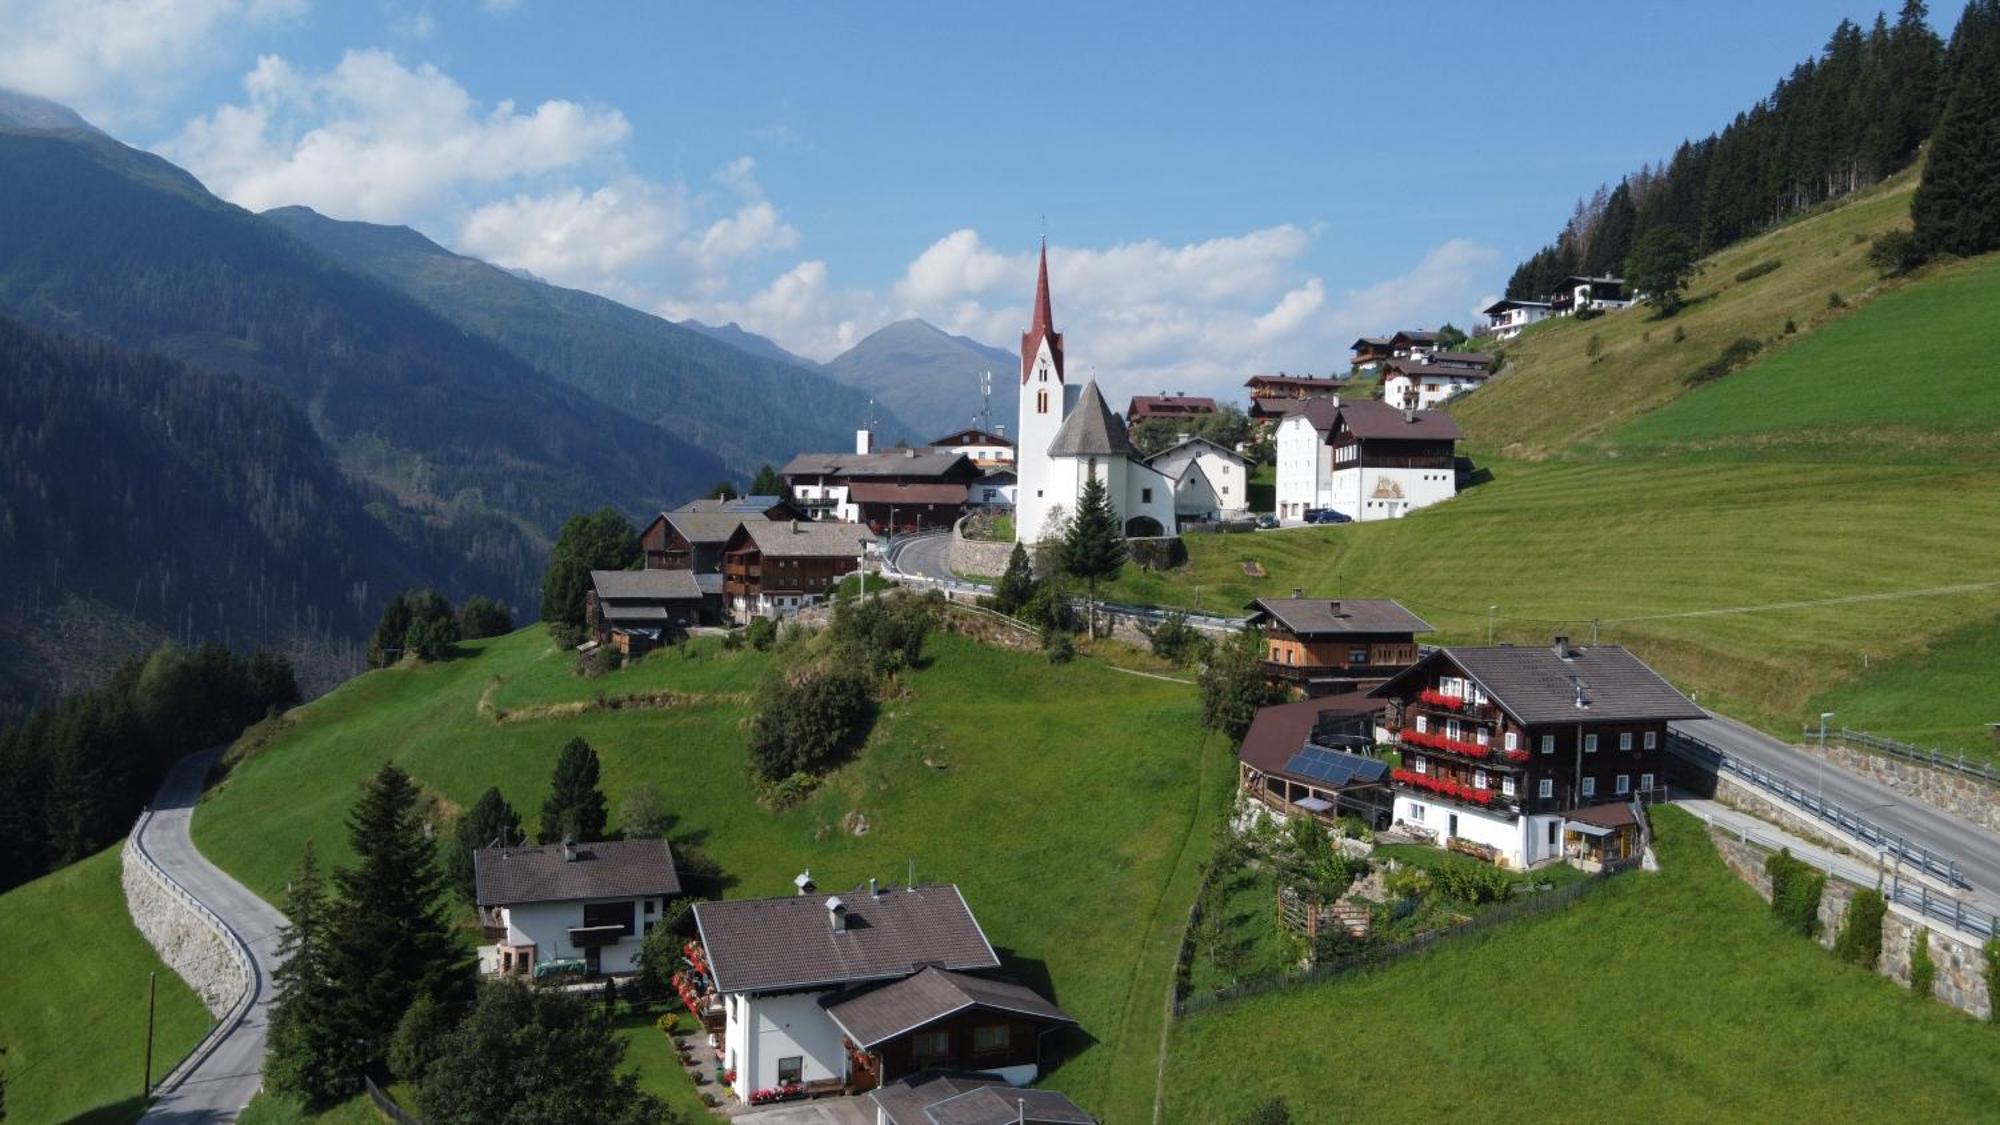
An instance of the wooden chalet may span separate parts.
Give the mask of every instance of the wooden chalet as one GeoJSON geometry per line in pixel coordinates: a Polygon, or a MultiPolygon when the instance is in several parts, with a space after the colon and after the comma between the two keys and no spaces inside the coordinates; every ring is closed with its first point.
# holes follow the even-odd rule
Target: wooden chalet
{"type": "Polygon", "coordinates": [[[1002,435],[975,428],[968,428],[936,439],[927,444],[931,451],[954,453],[969,457],[982,471],[997,466],[1015,464],[1016,452],[1014,443],[1002,435]]]}
{"type": "Polygon", "coordinates": [[[1296,376],[1280,373],[1275,375],[1253,375],[1244,383],[1250,394],[1249,417],[1254,421],[1273,423],[1301,409],[1306,402],[1338,398],[1344,381],[1329,377],[1296,376]]]}
{"type": "Polygon", "coordinates": [[[1456,468],[1456,444],[1463,435],[1449,415],[1429,410],[1399,409],[1377,400],[1343,401],[1328,433],[1327,442],[1332,448],[1332,465],[1335,473],[1352,468],[1410,469],[1449,471],[1456,468]]]}
{"type": "Polygon", "coordinates": [[[1585,310],[1608,310],[1624,308],[1632,303],[1632,296],[1624,279],[1610,276],[1596,277],[1573,275],[1562,280],[1548,301],[1550,314],[1554,316],[1567,316],[1585,310]]]}
{"type": "Polygon", "coordinates": [[[585,595],[586,629],[598,644],[611,646],[627,657],[638,656],[670,643],[692,626],[714,618],[717,607],[707,603],[702,588],[691,571],[683,569],[646,569],[638,570],[592,570],[590,588],[585,595]]]}
{"type": "Polygon", "coordinates": [[[1128,426],[1136,426],[1143,422],[1155,420],[1182,421],[1216,413],[1218,408],[1214,399],[1209,397],[1192,397],[1179,392],[1170,395],[1164,392],[1158,395],[1136,395],[1129,400],[1125,418],[1128,426]]]}
{"type": "Polygon", "coordinates": [[[822,602],[839,579],[857,570],[867,541],[874,538],[865,527],[849,523],[789,520],[745,522],[733,533],[722,553],[723,596],[730,613],[741,622],[753,617],[786,615],[822,602]]]}
{"type": "Polygon", "coordinates": [[[1352,369],[1357,372],[1366,372],[1376,370],[1379,365],[1394,357],[1390,337],[1360,337],[1350,346],[1352,369]]]}
{"type": "MultiPolygon", "coordinates": [[[[799,454],[781,470],[798,509],[815,519],[832,519],[867,524],[873,531],[947,528],[964,513],[969,487],[986,471],[968,455],[948,449],[898,448],[880,452],[864,451],[848,454],[799,454]]],[[[865,433],[858,438],[859,446],[873,442],[865,433]]]]}
{"type": "Polygon", "coordinates": [[[1043,1061],[1042,1045],[1048,1033],[1076,1023],[1066,1012],[1024,985],[931,966],[901,979],[823,996],[818,1002],[841,1031],[853,1074],[867,1075],[876,1086],[933,1070],[1037,1073],[1043,1061]]]}
{"type": "Polygon", "coordinates": [[[1390,704],[1385,723],[1400,745],[1404,763],[1392,776],[1397,790],[1394,819],[1445,844],[1514,866],[1527,867],[1567,858],[1591,867],[1634,861],[1642,834],[1638,809],[1617,809],[1663,791],[1668,723],[1705,718],[1705,713],[1622,646],[1579,647],[1560,636],[1549,647],[1498,646],[1436,649],[1371,693],[1390,704]]]}
{"type": "Polygon", "coordinates": [[[1426,358],[1439,347],[1439,333],[1431,330],[1401,330],[1388,339],[1392,359],[1426,358]]]}
{"type": "Polygon", "coordinates": [[[1419,658],[1415,634],[1432,632],[1432,626],[1391,599],[1312,599],[1295,590],[1291,598],[1263,598],[1251,602],[1248,622],[1262,631],[1265,646],[1264,667],[1267,679],[1294,697],[1314,698],[1365,691],[1408,669],[1419,658]]]}

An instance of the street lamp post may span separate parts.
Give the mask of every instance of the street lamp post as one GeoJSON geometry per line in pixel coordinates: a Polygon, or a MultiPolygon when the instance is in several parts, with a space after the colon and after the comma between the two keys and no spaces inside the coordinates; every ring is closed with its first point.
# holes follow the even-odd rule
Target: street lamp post
{"type": "Polygon", "coordinates": [[[1834,716],[1834,712],[1822,712],[1819,717],[1820,724],[1819,733],[1819,747],[1821,752],[1818,758],[1818,765],[1816,775],[1816,794],[1823,799],[1823,783],[1827,726],[1828,720],[1834,716]]]}

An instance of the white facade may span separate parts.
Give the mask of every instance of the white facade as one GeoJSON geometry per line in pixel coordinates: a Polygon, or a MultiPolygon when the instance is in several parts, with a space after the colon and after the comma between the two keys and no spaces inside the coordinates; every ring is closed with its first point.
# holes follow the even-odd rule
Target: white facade
{"type": "Polygon", "coordinates": [[[1492,337],[1501,340],[1509,340],[1519,336],[1526,327],[1548,318],[1552,314],[1548,304],[1541,302],[1523,302],[1492,306],[1496,310],[1488,313],[1492,337]]]}
{"type": "Polygon", "coordinates": [[[1562,858],[1563,816],[1559,814],[1512,817],[1447,801],[1430,799],[1400,792],[1395,797],[1392,816],[1395,822],[1411,824],[1434,833],[1440,846],[1454,836],[1495,849],[1504,866],[1526,868],[1562,858]]]}
{"type": "Polygon", "coordinates": [[[648,898],[575,900],[499,906],[498,910],[507,931],[505,943],[518,949],[533,946],[533,963],[564,959],[589,959],[589,952],[570,943],[569,930],[584,927],[584,906],[602,904],[631,903],[633,914],[633,933],[612,944],[597,947],[598,971],[605,974],[625,974],[638,971],[637,957],[646,931],[660,918],[661,900],[656,896],[648,898]]]}
{"type": "Polygon", "coordinates": [[[1016,535],[1021,542],[1040,540],[1052,509],[1060,506],[1065,513],[1074,509],[1075,496],[1050,485],[1050,459],[1046,452],[1065,418],[1075,408],[1081,389],[1065,383],[1062,371],[1055,362],[1047,339],[1042,340],[1026,373],[1020,396],[1017,447],[1016,535]]]}
{"type": "Polygon", "coordinates": [[[1010,467],[1016,463],[1015,447],[979,442],[968,443],[933,446],[938,450],[965,456],[981,469],[994,469],[1010,467]]]}
{"type": "Polygon", "coordinates": [[[1203,521],[1215,519],[1221,514],[1220,500],[1197,460],[1189,460],[1177,478],[1170,478],[1173,482],[1175,514],[1177,521],[1203,521]]]}
{"type": "Polygon", "coordinates": [[[1303,412],[1285,416],[1277,427],[1274,440],[1274,458],[1276,515],[1281,519],[1294,520],[1302,518],[1306,509],[1331,507],[1331,452],[1324,435],[1303,412]]]}
{"type": "Polygon", "coordinates": [[[1024,542],[1037,541],[1048,527],[1048,516],[1059,508],[1062,515],[1073,513],[1087,481],[1094,475],[1103,482],[1123,525],[1141,517],[1153,519],[1165,535],[1176,531],[1174,481],[1135,458],[1119,456],[1077,457],[1043,457],[1041,492],[1047,494],[1040,507],[1039,522],[1032,530],[1024,524],[1020,499],[1016,503],[1016,538],[1024,542]]]}
{"type": "Polygon", "coordinates": [[[1488,376],[1485,371],[1437,371],[1413,375],[1399,369],[1391,372],[1382,384],[1383,398],[1388,404],[1399,409],[1430,409],[1438,406],[1459,393],[1480,386],[1488,376]]]}
{"type": "Polygon", "coordinates": [[[733,993],[725,995],[724,1067],[735,1071],[734,1092],[745,1101],[753,1091],[779,1086],[780,1065],[796,1058],[803,1082],[845,1079],[847,1062],[839,1028],[817,1001],[826,991],[818,991],[769,994],[733,993]]]}
{"type": "Polygon", "coordinates": [[[855,523],[860,521],[859,506],[851,501],[846,483],[798,483],[791,488],[792,498],[802,512],[809,513],[815,518],[855,523]]]}
{"type": "Polygon", "coordinates": [[[1198,465],[1215,495],[1217,509],[1223,517],[1232,517],[1248,511],[1247,474],[1247,460],[1237,453],[1205,440],[1195,439],[1169,448],[1150,460],[1152,466],[1170,478],[1182,478],[1189,464],[1198,465]]]}
{"type": "Polygon", "coordinates": [[[1331,508],[1358,522],[1399,518],[1415,510],[1452,498],[1456,492],[1456,472],[1452,469],[1357,467],[1337,468],[1330,474],[1322,501],[1314,506],[1331,508]]]}
{"type": "Polygon", "coordinates": [[[975,507],[998,508],[1011,508],[1015,506],[1018,492],[1018,480],[1004,479],[994,479],[990,476],[974,481],[968,488],[968,503],[975,507]]]}
{"type": "Polygon", "coordinates": [[[730,608],[736,621],[747,623],[752,617],[765,617],[780,618],[796,614],[799,610],[819,604],[822,599],[820,595],[799,593],[775,594],[761,592],[755,595],[738,594],[731,599],[730,608]]]}

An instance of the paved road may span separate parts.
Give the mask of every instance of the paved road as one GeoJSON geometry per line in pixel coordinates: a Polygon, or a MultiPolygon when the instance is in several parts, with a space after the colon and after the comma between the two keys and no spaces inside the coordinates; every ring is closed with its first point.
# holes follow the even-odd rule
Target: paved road
{"type": "Polygon", "coordinates": [[[1990,911],[2000,913],[2000,837],[1983,828],[1881,784],[1826,764],[1740,722],[1712,714],[1709,720],[1672,724],[1675,728],[1719,747],[1728,753],[1779,776],[1804,791],[1818,793],[1892,832],[1957,861],[1964,876],[1973,886],[1964,897],[1990,911]]]}
{"type": "Polygon", "coordinates": [[[153,804],[154,814],[141,835],[141,844],[161,868],[236,931],[250,951],[254,968],[254,999],[240,1023],[224,1035],[207,1055],[174,1089],[160,1096],[141,1121],[177,1125],[234,1121],[261,1086],[272,971],[277,963],[278,930],[286,923],[283,915],[204,858],[194,847],[189,832],[190,817],[205,777],[221,747],[181,760],[163,782],[153,804]]]}

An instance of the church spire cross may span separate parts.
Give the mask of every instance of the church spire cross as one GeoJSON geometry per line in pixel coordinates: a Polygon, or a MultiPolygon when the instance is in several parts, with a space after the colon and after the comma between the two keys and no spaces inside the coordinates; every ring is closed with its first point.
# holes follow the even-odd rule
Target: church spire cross
{"type": "Polygon", "coordinates": [[[1041,241],[1032,326],[1022,337],[1021,357],[1022,361],[1021,381],[1025,386],[1033,375],[1042,344],[1047,343],[1054,379],[1060,383],[1063,378],[1062,334],[1054,330],[1049,286],[1046,238],[1044,233],[1041,241]]]}

